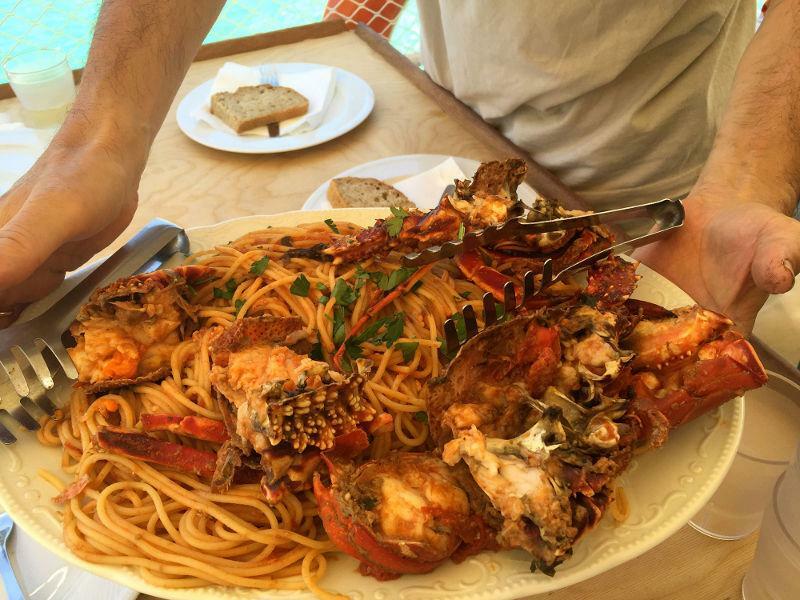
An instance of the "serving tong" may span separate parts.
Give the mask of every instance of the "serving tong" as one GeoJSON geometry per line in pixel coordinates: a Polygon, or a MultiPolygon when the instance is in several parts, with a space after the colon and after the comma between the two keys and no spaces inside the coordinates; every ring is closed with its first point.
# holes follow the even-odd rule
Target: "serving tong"
{"type": "MultiPolygon", "coordinates": [[[[523,217],[514,218],[500,225],[466,233],[461,240],[446,242],[439,246],[430,247],[403,257],[404,266],[416,267],[504,240],[518,238],[525,235],[569,230],[603,224],[612,224],[638,220],[648,220],[653,223],[647,233],[622,241],[555,272],[552,259],[545,260],[538,282],[536,273],[529,271],[522,276],[522,296],[518,303],[514,283],[508,281],[503,288],[504,299],[502,303],[496,303],[494,296],[489,291],[482,296],[485,327],[496,323],[503,314],[511,314],[523,307],[530,299],[540,294],[544,289],[568,275],[584,270],[596,262],[613,255],[629,252],[635,248],[657,241],[673,230],[682,226],[685,218],[684,208],[679,198],[666,199],[634,206],[545,221],[525,221],[523,217]]],[[[478,324],[474,308],[470,303],[461,310],[466,337],[459,336],[457,325],[452,317],[444,322],[445,343],[449,353],[478,334],[478,324]]]]}
{"type": "MultiPolygon", "coordinates": [[[[40,428],[35,415],[38,409],[52,416],[57,408],[53,393],[77,378],[77,372],[64,346],[62,338],[79,310],[94,290],[122,277],[159,268],[177,252],[188,254],[190,241],[181,227],[162,219],[153,219],[123,246],[106,259],[84,279],[43,314],[31,320],[0,331],[0,416],[7,414],[31,432],[40,428]]],[[[16,442],[16,437],[0,420],[0,442],[7,445],[16,442]]]]}

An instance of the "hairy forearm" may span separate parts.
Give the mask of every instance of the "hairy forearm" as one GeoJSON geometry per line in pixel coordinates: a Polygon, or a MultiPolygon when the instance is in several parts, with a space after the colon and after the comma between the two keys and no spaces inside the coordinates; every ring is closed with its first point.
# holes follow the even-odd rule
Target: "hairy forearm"
{"type": "Polygon", "coordinates": [[[87,63],[73,108],[57,138],[69,144],[90,137],[112,150],[119,150],[141,168],[154,138],[163,121],[176,92],[193,58],[226,0],[105,0],[100,11],[87,63]]]}
{"type": "Polygon", "coordinates": [[[698,189],[717,194],[727,194],[768,204],[788,214],[794,211],[800,191],[800,0],[784,0],[771,5],[758,32],[748,47],[738,67],[729,102],[707,163],[698,182],[698,189]]]}

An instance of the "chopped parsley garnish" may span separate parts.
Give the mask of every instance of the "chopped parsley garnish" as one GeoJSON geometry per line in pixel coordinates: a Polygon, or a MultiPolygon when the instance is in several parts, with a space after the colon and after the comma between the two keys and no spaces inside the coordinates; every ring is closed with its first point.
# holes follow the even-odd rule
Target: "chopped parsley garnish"
{"type": "Polygon", "coordinates": [[[330,299],[331,298],[327,295],[321,295],[319,299],[319,303],[323,305],[326,305],[330,299]]]}
{"type": "Polygon", "coordinates": [[[452,319],[455,325],[459,341],[463,342],[466,338],[466,328],[465,319],[462,313],[456,312],[451,315],[449,319],[452,319]]]}
{"type": "Polygon", "coordinates": [[[315,288],[320,291],[324,293],[328,293],[328,288],[325,284],[321,282],[317,282],[316,284],[315,282],[315,288]]]}
{"type": "Polygon", "coordinates": [[[333,327],[332,338],[334,343],[338,348],[344,341],[346,336],[345,319],[345,307],[340,305],[335,305],[333,312],[333,327]]]}
{"type": "Polygon", "coordinates": [[[219,288],[217,287],[213,288],[213,298],[231,300],[238,286],[237,282],[233,279],[229,279],[225,284],[225,288],[219,288]]]}
{"type": "Polygon", "coordinates": [[[387,228],[387,231],[390,237],[396,237],[402,229],[405,218],[409,216],[409,213],[400,207],[389,207],[393,217],[386,219],[385,223],[387,228]]]}
{"type": "Polygon", "coordinates": [[[420,422],[427,423],[428,421],[428,416],[426,412],[424,411],[418,411],[414,413],[414,419],[420,422]]]}
{"type": "Polygon", "coordinates": [[[390,291],[407,280],[415,273],[417,269],[408,267],[401,267],[387,275],[383,273],[370,273],[371,278],[382,291],[390,291]]]}
{"type": "Polygon", "coordinates": [[[262,275],[268,265],[270,260],[268,256],[265,256],[258,260],[253,262],[250,268],[250,273],[257,275],[262,275]]]}
{"type": "Polygon", "coordinates": [[[324,222],[334,233],[339,234],[340,232],[336,224],[335,223],[332,218],[329,218],[324,220],[324,222]]]}
{"type": "Polygon", "coordinates": [[[348,306],[354,302],[358,298],[359,294],[345,282],[343,278],[338,278],[335,283],[331,296],[336,299],[338,305],[348,306]]]}
{"type": "Polygon", "coordinates": [[[403,358],[404,362],[409,363],[414,357],[417,349],[419,345],[419,342],[397,342],[394,347],[401,351],[403,358]]]}
{"type": "Polygon", "coordinates": [[[471,291],[470,291],[466,290],[468,291],[463,291],[458,294],[464,299],[468,299],[470,297],[471,293],[471,291]]]}
{"type": "Polygon", "coordinates": [[[384,343],[387,347],[391,347],[403,333],[405,314],[398,312],[391,316],[379,319],[374,322],[364,329],[359,335],[354,338],[355,343],[360,344],[366,341],[376,344],[384,343]]]}
{"type": "Polygon", "coordinates": [[[463,222],[459,225],[458,234],[458,240],[463,240],[466,231],[465,230],[465,226],[463,222]]]}
{"type": "Polygon", "coordinates": [[[507,316],[506,312],[505,307],[502,303],[495,302],[495,310],[497,317],[497,322],[503,322],[507,316]]]}
{"type": "Polygon", "coordinates": [[[321,342],[317,342],[313,344],[309,353],[309,357],[314,360],[323,361],[324,359],[321,342]]]}
{"type": "Polygon", "coordinates": [[[237,299],[234,304],[235,310],[235,314],[238,315],[238,314],[246,302],[242,299],[237,299]]]}
{"type": "Polygon", "coordinates": [[[308,297],[309,293],[310,286],[310,282],[304,274],[300,274],[293,282],[290,287],[290,292],[294,295],[304,297],[308,297]]]}

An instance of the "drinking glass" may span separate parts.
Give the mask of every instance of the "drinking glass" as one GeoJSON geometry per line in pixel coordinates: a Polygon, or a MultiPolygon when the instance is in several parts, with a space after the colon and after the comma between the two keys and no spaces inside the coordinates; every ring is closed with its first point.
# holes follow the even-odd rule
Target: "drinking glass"
{"type": "Polygon", "coordinates": [[[75,89],[73,77],[65,53],[55,49],[38,49],[20,53],[6,60],[3,66],[9,82],[22,107],[23,119],[28,127],[42,128],[54,126],[62,122],[75,97],[75,89]]]}
{"type": "Polygon", "coordinates": [[[698,531],[716,539],[729,540],[739,539],[751,534],[758,528],[776,480],[789,464],[797,441],[800,437],[800,386],[779,374],[768,371],[769,380],[763,388],[746,392],[744,430],[737,454],[725,479],[710,500],[689,523],[698,531]]]}
{"type": "Polygon", "coordinates": [[[772,493],[771,501],[766,510],[754,559],[742,582],[742,596],[744,600],[777,600],[800,598],[800,501],[800,446],[798,446],[793,463],[779,478],[772,493]]]}

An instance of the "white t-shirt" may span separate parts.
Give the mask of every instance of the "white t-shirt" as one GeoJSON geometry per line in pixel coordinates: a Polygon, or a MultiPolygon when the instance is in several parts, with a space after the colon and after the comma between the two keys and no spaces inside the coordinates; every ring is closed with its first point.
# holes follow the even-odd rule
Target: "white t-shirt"
{"type": "Polygon", "coordinates": [[[418,0],[422,32],[423,65],[434,81],[447,88],[584,197],[597,208],[648,201],[688,191],[710,151],[739,60],[755,29],[756,0],[418,0]]]}

